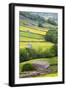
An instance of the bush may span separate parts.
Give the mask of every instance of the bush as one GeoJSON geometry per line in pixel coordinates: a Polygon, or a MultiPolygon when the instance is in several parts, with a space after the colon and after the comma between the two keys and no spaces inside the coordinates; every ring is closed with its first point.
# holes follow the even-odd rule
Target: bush
{"type": "Polygon", "coordinates": [[[22,68],[22,71],[30,71],[34,70],[34,67],[29,63],[25,64],[24,64],[22,68]]]}

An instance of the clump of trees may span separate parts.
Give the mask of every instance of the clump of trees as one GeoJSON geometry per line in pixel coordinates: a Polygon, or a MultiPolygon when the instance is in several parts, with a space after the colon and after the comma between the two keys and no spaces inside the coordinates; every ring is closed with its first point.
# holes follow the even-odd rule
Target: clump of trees
{"type": "Polygon", "coordinates": [[[54,30],[49,30],[45,36],[45,40],[50,42],[54,43],[54,45],[51,49],[51,52],[54,53],[55,56],[57,56],[58,52],[57,54],[57,49],[58,37],[58,30],[56,29],[52,29],[54,30]]]}
{"type": "Polygon", "coordinates": [[[40,51],[38,50],[28,48],[20,49],[20,62],[23,62],[28,61],[32,59],[42,58],[46,58],[50,57],[57,56],[57,45],[54,44],[53,46],[45,51],[45,50],[40,49],[40,51]]]}
{"type": "Polygon", "coordinates": [[[48,30],[47,34],[45,36],[45,40],[46,40],[53,43],[57,43],[58,41],[58,31],[56,30],[48,30]]]}
{"type": "Polygon", "coordinates": [[[27,48],[23,48],[25,49],[20,49],[20,62],[23,62],[28,60],[33,59],[37,57],[38,53],[35,49],[27,48]]]}

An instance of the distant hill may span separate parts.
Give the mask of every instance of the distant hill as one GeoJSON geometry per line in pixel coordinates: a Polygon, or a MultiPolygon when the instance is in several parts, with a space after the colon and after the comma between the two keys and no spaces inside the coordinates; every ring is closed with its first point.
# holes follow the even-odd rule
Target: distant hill
{"type": "Polygon", "coordinates": [[[46,27],[57,27],[58,25],[58,18],[57,13],[50,13],[36,12],[24,12],[20,11],[19,16],[20,22],[20,26],[23,25],[33,26],[46,27]]]}

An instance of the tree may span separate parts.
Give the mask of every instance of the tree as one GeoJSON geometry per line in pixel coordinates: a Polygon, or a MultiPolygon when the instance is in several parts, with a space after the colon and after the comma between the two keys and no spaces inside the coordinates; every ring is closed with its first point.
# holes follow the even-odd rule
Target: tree
{"type": "Polygon", "coordinates": [[[55,30],[48,30],[47,34],[45,36],[45,40],[49,41],[50,42],[57,43],[58,37],[58,33],[57,29],[55,30]]]}
{"type": "Polygon", "coordinates": [[[51,53],[55,56],[59,55],[58,54],[57,44],[54,44],[50,50],[51,53]]]}
{"type": "Polygon", "coordinates": [[[42,23],[40,23],[42,22],[38,23],[38,27],[43,27],[42,23]]]}
{"type": "Polygon", "coordinates": [[[49,18],[47,21],[49,23],[56,26],[57,24],[54,20],[49,18]]]}
{"type": "Polygon", "coordinates": [[[58,36],[58,30],[56,29],[54,30],[49,30],[45,36],[45,40],[49,41],[50,42],[54,43],[54,45],[50,50],[50,54],[56,56],[57,56],[57,48],[58,36]]]}

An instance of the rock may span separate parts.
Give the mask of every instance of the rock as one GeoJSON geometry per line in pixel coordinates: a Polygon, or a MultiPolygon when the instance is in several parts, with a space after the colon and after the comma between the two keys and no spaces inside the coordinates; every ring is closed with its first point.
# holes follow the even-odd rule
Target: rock
{"type": "Polygon", "coordinates": [[[43,70],[48,68],[50,65],[48,62],[49,61],[39,60],[35,60],[37,61],[33,61],[32,64],[35,69],[35,70],[39,71],[43,71],[43,70]]]}

